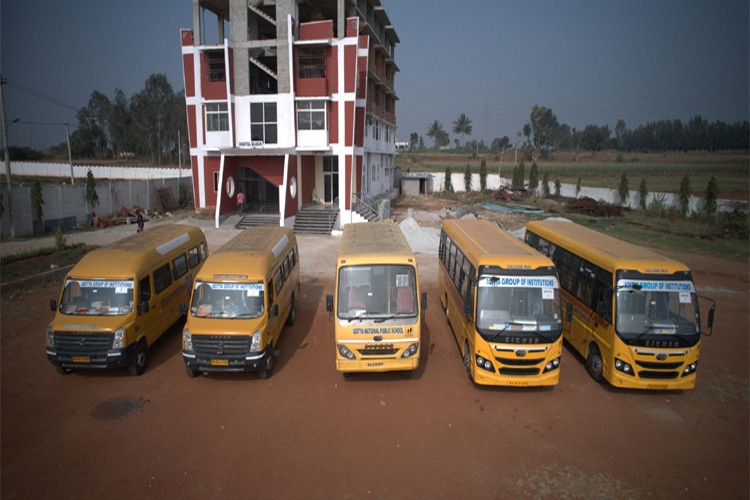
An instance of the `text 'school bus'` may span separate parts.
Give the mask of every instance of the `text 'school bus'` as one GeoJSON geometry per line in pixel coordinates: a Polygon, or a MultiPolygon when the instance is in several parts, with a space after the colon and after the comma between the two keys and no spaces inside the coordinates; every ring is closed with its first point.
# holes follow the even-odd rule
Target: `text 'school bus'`
{"type": "Polygon", "coordinates": [[[400,371],[407,378],[419,365],[421,330],[421,311],[426,307],[426,294],[419,294],[417,264],[415,256],[397,223],[351,223],[344,226],[337,263],[335,294],[326,296],[327,311],[335,312],[334,327],[336,350],[336,368],[346,376],[354,372],[375,372],[400,371]]]}
{"type": "Polygon", "coordinates": [[[271,377],[278,342],[284,325],[293,325],[295,318],[294,302],[300,291],[300,268],[297,243],[294,233],[290,228],[276,227],[258,227],[245,230],[212,254],[195,279],[190,309],[183,332],[183,357],[188,375],[195,377],[201,372],[237,372],[258,371],[261,378],[271,377]]]}
{"type": "MultiPolygon", "coordinates": [[[[624,242],[568,221],[545,221],[528,222],[525,237],[527,243],[552,259],[557,267],[563,292],[563,337],[585,358],[589,373],[598,382],[605,379],[614,386],[625,388],[656,389],[690,389],[695,385],[701,335],[698,297],[690,271],[685,265],[635,245],[624,242]]],[[[708,327],[712,326],[714,311],[713,306],[708,315],[708,327]]]]}
{"type": "Polygon", "coordinates": [[[207,257],[206,239],[200,228],[178,224],[163,224],[85,254],[66,276],[59,302],[51,300],[51,308],[56,314],[47,331],[47,357],[62,374],[78,368],[112,368],[128,366],[132,375],[140,375],[145,371],[148,348],[181,316],[182,307],[188,303],[194,277],[207,257]]]}
{"type": "Polygon", "coordinates": [[[562,327],[560,307],[560,293],[556,271],[551,260],[535,251],[491,221],[485,220],[445,220],[442,224],[439,249],[439,276],[438,283],[440,298],[470,377],[477,384],[507,386],[548,386],[558,384],[562,349],[562,327]]]}

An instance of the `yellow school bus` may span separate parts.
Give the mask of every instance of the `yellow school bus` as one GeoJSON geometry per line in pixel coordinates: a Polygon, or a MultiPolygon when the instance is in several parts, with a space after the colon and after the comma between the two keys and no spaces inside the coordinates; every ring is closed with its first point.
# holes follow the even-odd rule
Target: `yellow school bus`
{"type": "Polygon", "coordinates": [[[297,242],[292,229],[280,227],[258,227],[245,230],[212,254],[195,279],[189,313],[183,332],[183,357],[188,375],[195,378],[200,372],[237,372],[258,371],[260,378],[271,377],[275,357],[279,354],[276,349],[284,324],[291,325],[295,322],[295,302],[300,290],[300,268],[297,242]]]}
{"type": "MultiPolygon", "coordinates": [[[[695,385],[701,338],[698,297],[690,271],[685,265],[644,248],[614,238],[565,220],[546,220],[527,223],[525,239],[528,244],[552,259],[557,266],[563,291],[563,335],[572,347],[582,355],[592,379],[600,383],[604,378],[615,387],[643,389],[690,389],[695,385]]],[[[709,327],[713,324],[713,306],[708,316],[709,327]]]]}
{"type": "Polygon", "coordinates": [[[415,256],[397,224],[381,222],[351,223],[344,226],[337,263],[335,294],[326,296],[327,310],[334,315],[334,329],[336,349],[336,368],[346,376],[354,372],[375,372],[400,371],[407,379],[419,365],[421,334],[421,312],[426,306],[426,296],[419,293],[417,264],[415,256]]]}
{"type": "Polygon", "coordinates": [[[145,371],[148,349],[166,330],[180,318],[182,309],[189,300],[193,279],[208,256],[206,238],[200,229],[193,226],[174,224],[156,225],[145,232],[135,234],[86,254],[67,274],[59,300],[51,300],[51,308],[56,314],[47,331],[47,357],[60,373],[66,374],[77,368],[114,368],[128,366],[132,375],[140,375],[145,371]]]}
{"type": "Polygon", "coordinates": [[[470,378],[478,384],[505,386],[549,386],[558,384],[562,349],[562,324],[560,308],[560,292],[556,271],[551,260],[535,251],[491,221],[485,220],[444,220],[441,229],[439,249],[439,275],[438,284],[441,303],[452,330],[470,378]]]}

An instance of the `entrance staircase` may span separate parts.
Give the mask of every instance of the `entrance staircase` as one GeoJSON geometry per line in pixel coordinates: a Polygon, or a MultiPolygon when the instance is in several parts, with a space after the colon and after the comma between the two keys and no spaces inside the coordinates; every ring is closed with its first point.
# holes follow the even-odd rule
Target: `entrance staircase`
{"type": "Polygon", "coordinates": [[[295,233],[306,234],[323,234],[330,235],[335,226],[338,215],[338,209],[331,206],[319,204],[305,205],[297,214],[295,220],[293,229],[295,233]]]}
{"type": "Polygon", "coordinates": [[[279,226],[279,222],[280,218],[279,213],[279,204],[264,204],[266,205],[250,207],[253,211],[245,214],[240,219],[235,226],[236,229],[243,229],[260,226],[279,226]]]}

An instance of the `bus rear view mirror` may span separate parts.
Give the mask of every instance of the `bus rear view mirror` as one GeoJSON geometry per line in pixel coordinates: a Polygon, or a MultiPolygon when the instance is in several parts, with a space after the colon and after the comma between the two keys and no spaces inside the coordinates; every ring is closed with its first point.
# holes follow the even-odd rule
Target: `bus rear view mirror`
{"type": "Polygon", "coordinates": [[[699,298],[709,301],[712,303],[711,307],[708,312],[707,319],[707,326],[708,332],[701,332],[702,334],[707,336],[711,336],[713,332],[713,326],[715,315],[716,303],[714,299],[704,296],[699,296],[699,298]]]}
{"type": "Polygon", "coordinates": [[[333,311],[333,295],[329,294],[330,295],[326,295],[326,311],[330,313],[334,312],[333,311]]]}
{"type": "Polygon", "coordinates": [[[148,301],[144,300],[139,304],[138,309],[138,314],[144,314],[149,312],[149,306],[148,301]]]}
{"type": "Polygon", "coordinates": [[[50,302],[50,311],[52,312],[56,312],[57,308],[57,304],[55,299],[51,299],[50,302]]]}
{"type": "Polygon", "coordinates": [[[187,315],[187,306],[185,303],[181,303],[180,306],[180,311],[182,315],[187,315]]]}
{"type": "Polygon", "coordinates": [[[427,306],[427,293],[422,291],[420,299],[421,303],[421,308],[422,310],[426,310],[427,306]]]}

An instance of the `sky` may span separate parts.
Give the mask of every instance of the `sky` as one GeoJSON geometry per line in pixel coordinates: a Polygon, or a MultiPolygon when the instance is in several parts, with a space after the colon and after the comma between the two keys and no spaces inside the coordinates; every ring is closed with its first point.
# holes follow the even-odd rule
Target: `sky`
{"type": "MultiPolygon", "coordinates": [[[[646,122],[667,119],[687,120],[696,115],[731,123],[750,119],[750,8],[748,0],[381,0],[400,40],[394,52],[399,71],[396,75],[398,140],[407,140],[413,131],[422,136],[429,147],[432,141],[425,135],[430,124],[437,119],[449,133],[459,114],[466,113],[473,125],[472,139],[489,141],[506,135],[515,143],[535,104],[551,108],[560,122],[582,130],[588,124],[615,126],[620,118],[632,129],[646,122]]],[[[151,73],[164,73],[176,92],[183,89],[179,29],[192,27],[192,0],[67,0],[0,0],[0,72],[9,81],[4,87],[7,121],[20,120],[9,127],[9,144],[45,148],[65,141],[65,119],[75,128],[76,110],[86,105],[92,91],[97,90],[112,98],[117,87],[129,97],[141,90],[151,73]]]]}

